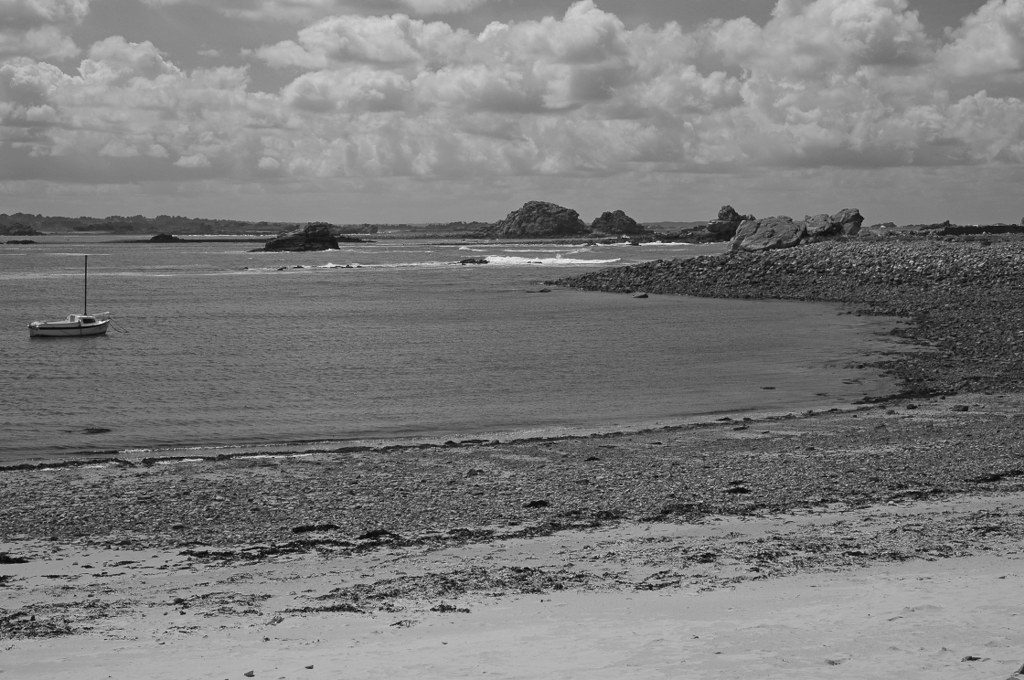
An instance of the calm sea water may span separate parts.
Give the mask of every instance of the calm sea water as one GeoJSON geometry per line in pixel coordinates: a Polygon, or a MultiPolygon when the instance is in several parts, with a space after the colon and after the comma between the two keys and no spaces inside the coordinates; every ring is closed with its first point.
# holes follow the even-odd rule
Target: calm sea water
{"type": "Polygon", "coordinates": [[[667,245],[590,247],[394,242],[355,245],[327,253],[252,253],[244,243],[110,244],[96,237],[42,237],[38,245],[0,246],[0,464],[108,451],[137,453],[379,439],[430,439],[559,428],[622,427],[639,423],[664,423],[698,414],[745,410],[795,410],[885,391],[888,382],[846,365],[883,346],[875,333],[892,325],[837,313],[835,307],[799,303],[731,301],[659,296],[640,301],[629,296],[559,290],[541,294],[542,281],[586,269],[716,252],[712,246],[667,245]],[[89,311],[111,311],[117,329],[97,338],[29,339],[27,323],[80,311],[84,253],[89,253],[89,311]],[[491,265],[459,266],[459,258],[489,257],[491,265]]]}

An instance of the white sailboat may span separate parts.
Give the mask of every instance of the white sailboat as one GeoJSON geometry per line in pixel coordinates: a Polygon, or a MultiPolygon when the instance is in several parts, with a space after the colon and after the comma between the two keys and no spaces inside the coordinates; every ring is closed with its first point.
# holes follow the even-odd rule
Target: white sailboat
{"type": "Polygon", "coordinates": [[[36,321],[29,324],[30,337],[74,337],[91,336],[105,334],[110,323],[109,314],[88,315],[87,310],[88,278],[88,257],[86,254],[85,260],[83,303],[83,314],[69,314],[66,319],[59,321],[36,321]]]}

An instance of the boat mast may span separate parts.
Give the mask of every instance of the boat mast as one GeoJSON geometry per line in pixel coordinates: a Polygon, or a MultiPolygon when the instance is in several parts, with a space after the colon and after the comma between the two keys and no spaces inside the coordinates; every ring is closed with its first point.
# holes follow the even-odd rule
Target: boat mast
{"type": "Polygon", "coordinates": [[[87,287],[88,265],[88,255],[85,255],[84,283],[83,302],[83,315],[87,315],[87,287]]]}

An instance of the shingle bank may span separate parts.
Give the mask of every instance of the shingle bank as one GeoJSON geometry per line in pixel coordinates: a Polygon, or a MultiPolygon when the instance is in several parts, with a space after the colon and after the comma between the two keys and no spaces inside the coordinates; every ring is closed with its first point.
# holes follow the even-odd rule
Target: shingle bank
{"type": "Polygon", "coordinates": [[[929,351],[904,352],[881,363],[901,380],[904,394],[937,394],[995,389],[1020,390],[1024,385],[1024,240],[943,241],[925,238],[904,240],[875,240],[847,239],[817,243],[784,250],[667,260],[603,270],[550,282],[556,285],[588,290],[627,293],[678,294],[708,297],[786,299],[843,303],[860,313],[904,317],[910,324],[893,332],[928,347],[929,351]]]}

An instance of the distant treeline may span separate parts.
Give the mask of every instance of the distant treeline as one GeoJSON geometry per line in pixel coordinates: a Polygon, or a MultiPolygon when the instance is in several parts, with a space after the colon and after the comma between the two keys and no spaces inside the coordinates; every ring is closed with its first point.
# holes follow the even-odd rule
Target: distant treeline
{"type": "MultiPolygon", "coordinates": [[[[16,213],[12,214],[0,213],[0,234],[83,233],[144,234],[166,233],[180,235],[215,234],[275,234],[300,227],[305,223],[230,220],[161,215],[151,218],[140,215],[130,216],[111,216],[102,218],[46,216],[37,214],[16,213]]],[[[376,225],[331,225],[332,231],[338,234],[377,233],[376,225]]]]}

